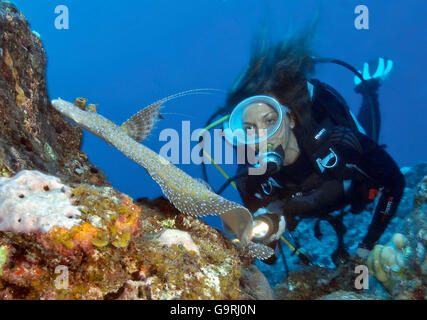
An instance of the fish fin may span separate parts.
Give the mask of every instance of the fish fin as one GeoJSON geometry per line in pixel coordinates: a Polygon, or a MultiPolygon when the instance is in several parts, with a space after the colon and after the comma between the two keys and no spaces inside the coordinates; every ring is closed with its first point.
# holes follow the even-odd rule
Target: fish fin
{"type": "Polygon", "coordinates": [[[275,253],[273,249],[268,246],[265,245],[260,243],[256,243],[251,241],[252,242],[249,242],[246,248],[247,252],[248,255],[254,258],[257,258],[261,260],[265,260],[269,258],[275,253]]]}
{"type": "Polygon", "coordinates": [[[160,100],[146,107],[138,112],[133,116],[121,125],[120,128],[125,132],[133,139],[139,142],[145,139],[149,135],[155,124],[158,121],[159,111],[162,107],[162,101],[160,100]]]}
{"type": "Polygon", "coordinates": [[[221,91],[216,89],[207,88],[205,89],[195,89],[182,92],[166,97],[155,102],[146,107],[138,112],[129,119],[123,123],[120,127],[123,131],[127,133],[130,137],[139,142],[145,139],[150,133],[158,119],[163,119],[159,112],[165,102],[181,97],[189,95],[200,94],[210,94],[216,91],[221,91]]]}
{"type": "MultiPolygon", "coordinates": [[[[236,206],[225,211],[220,213],[219,216],[225,229],[230,230],[237,236],[242,246],[246,246],[249,242],[252,237],[252,233],[253,221],[251,213],[246,208],[239,205],[236,206]]],[[[224,210],[221,208],[211,207],[217,210],[224,210]]]]}

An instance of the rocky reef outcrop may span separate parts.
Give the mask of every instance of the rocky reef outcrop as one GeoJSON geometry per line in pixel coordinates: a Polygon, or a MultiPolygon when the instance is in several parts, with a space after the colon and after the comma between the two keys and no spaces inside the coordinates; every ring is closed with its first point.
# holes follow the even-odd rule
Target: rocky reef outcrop
{"type": "Polygon", "coordinates": [[[180,214],[164,198],[136,201],[111,187],[103,173],[89,161],[87,155],[80,150],[82,130],[67,121],[52,108],[47,94],[45,76],[46,56],[38,33],[32,32],[26,19],[12,3],[0,1],[0,299],[258,299],[273,298],[273,292],[264,276],[236,246],[219,231],[197,219],[180,214]]]}
{"type": "Polygon", "coordinates": [[[66,121],[58,112],[51,107],[47,92],[45,76],[46,56],[42,43],[37,33],[31,31],[29,24],[25,18],[14,5],[1,0],[0,5],[0,176],[8,177],[23,169],[37,170],[54,175],[67,182],[86,183],[101,185],[108,184],[103,173],[97,167],[90,163],[86,154],[80,150],[82,135],[82,130],[66,121]]]}
{"type": "Polygon", "coordinates": [[[1,259],[0,297],[4,299],[242,299],[251,297],[240,288],[240,281],[245,265],[236,247],[218,231],[213,229],[198,219],[178,214],[165,199],[150,202],[135,204],[132,199],[110,187],[98,187],[86,184],[78,184],[73,187],[63,186],[57,191],[54,179],[37,171],[23,170],[15,177],[0,181],[0,216],[1,221],[12,220],[13,224],[3,223],[0,234],[1,259]],[[4,188],[9,190],[8,196],[14,196],[16,202],[25,201],[25,206],[17,206],[6,212],[2,211],[4,188]],[[17,179],[28,189],[36,185],[43,185],[42,189],[34,192],[44,192],[45,201],[31,195],[30,191],[22,194],[22,188],[15,188],[17,179]],[[38,213],[40,208],[54,220],[54,211],[62,214],[48,225],[38,213]],[[23,214],[30,211],[33,216],[22,218],[23,214]],[[62,202],[55,198],[60,193],[62,202]]]}

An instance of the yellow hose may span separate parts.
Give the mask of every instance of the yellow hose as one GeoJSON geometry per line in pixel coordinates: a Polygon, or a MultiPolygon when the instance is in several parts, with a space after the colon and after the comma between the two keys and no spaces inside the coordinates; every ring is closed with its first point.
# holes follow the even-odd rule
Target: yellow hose
{"type": "MultiPolygon", "coordinates": [[[[229,119],[230,115],[227,115],[212,123],[203,129],[199,134],[199,138],[207,131],[214,127],[215,127],[222,123],[228,119],[229,119]]],[[[226,172],[217,164],[208,152],[204,149],[203,148],[203,153],[214,165],[227,180],[231,179],[230,178],[226,172]]],[[[231,184],[237,192],[238,189],[234,181],[232,181],[231,184]]]]}
{"type": "MultiPolygon", "coordinates": [[[[223,175],[228,181],[230,179],[226,172],[217,164],[207,151],[203,149],[203,153],[215,166],[223,175]]],[[[231,184],[237,192],[237,187],[234,181],[232,181],[231,184]]]]}

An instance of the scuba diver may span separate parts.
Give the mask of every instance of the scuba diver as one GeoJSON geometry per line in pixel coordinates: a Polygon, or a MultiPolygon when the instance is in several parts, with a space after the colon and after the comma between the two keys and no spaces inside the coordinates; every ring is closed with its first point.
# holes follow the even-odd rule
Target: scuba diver
{"type": "MultiPolygon", "coordinates": [[[[210,118],[209,123],[221,114],[224,125],[224,137],[232,146],[245,145],[246,163],[239,165],[236,176],[228,180],[219,193],[234,182],[245,206],[254,214],[255,221],[268,226],[253,238],[270,246],[277,251],[281,236],[286,229],[292,232],[303,218],[319,218],[314,231],[320,239],[319,220],[326,220],[334,229],[338,238],[338,245],[332,256],[335,265],[345,262],[348,257],[343,240],[346,229],[342,218],[348,207],[351,213],[356,214],[364,210],[378,198],[367,233],[358,247],[358,254],[363,257],[370,251],[382,235],[397,209],[403,193],[405,182],[398,166],[385,150],[385,146],[378,144],[380,125],[378,89],[392,69],[393,61],[380,58],[374,63],[365,63],[362,73],[341,60],[317,58],[310,48],[311,31],[284,42],[266,44],[262,39],[257,39],[249,64],[233,84],[227,95],[225,106],[221,108],[210,118]],[[332,87],[312,77],[315,64],[328,62],[338,64],[350,69],[355,75],[355,91],[362,95],[363,101],[357,117],[352,114],[343,97],[332,87]],[[254,167],[247,158],[249,148],[253,149],[260,164],[265,166],[264,174],[251,174],[249,169],[254,167]],[[244,140],[235,132],[243,130],[244,140]],[[260,148],[262,142],[266,147],[260,148]]],[[[273,264],[278,257],[274,256],[262,262],[273,264]]]]}

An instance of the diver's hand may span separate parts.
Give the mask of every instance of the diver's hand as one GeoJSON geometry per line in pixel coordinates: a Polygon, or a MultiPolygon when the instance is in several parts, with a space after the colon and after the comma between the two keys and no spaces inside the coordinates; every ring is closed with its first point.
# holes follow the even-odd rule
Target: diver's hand
{"type": "MultiPolygon", "coordinates": [[[[380,85],[387,79],[393,67],[393,61],[388,59],[387,60],[381,57],[379,57],[377,61],[371,62],[365,62],[363,67],[363,71],[359,71],[363,78],[365,80],[372,83],[377,83],[380,85]],[[374,70],[377,70],[372,74],[370,72],[374,70]],[[371,80],[375,79],[375,81],[371,80]]],[[[354,83],[356,87],[355,90],[358,91],[358,87],[360,87],[362,81],[359,77],[355,76],[354,79],[354,83]]]]}

